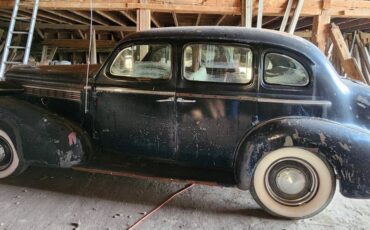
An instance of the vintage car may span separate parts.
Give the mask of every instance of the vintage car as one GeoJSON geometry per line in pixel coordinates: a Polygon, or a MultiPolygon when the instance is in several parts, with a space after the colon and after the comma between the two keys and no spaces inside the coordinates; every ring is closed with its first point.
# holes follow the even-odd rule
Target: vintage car
{"type": "Polygon", "coordinates": [[[155,29],[130,35],[120,42],[102,66],[67,66],[35,67],[23,66],[11,69],[6,75],[6,80],[0,83],[0,175],[3,178],[21,173],[29,165],[65,167],[96,173],[107,173],[113,175],[164,178],[198,183],[234,186],[244,190],[250,189],[255,200],[266,210],[274,215],[293,219],[304,218],[317,214],[329,204],[335,192],[338,179],[341,194],[350,198],[370,198],[370,88],[361,83],[341,78],[320,50],[308,41],[292,35],[260,29],[249,29],[233,27],[179,27],[155,29]]]}

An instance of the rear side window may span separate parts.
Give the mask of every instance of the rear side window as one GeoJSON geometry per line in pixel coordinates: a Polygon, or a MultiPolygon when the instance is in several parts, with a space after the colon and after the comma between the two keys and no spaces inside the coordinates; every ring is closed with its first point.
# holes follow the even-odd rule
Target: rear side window
{"type": "Polygon", "coordinates": [[[265,55],[264,72],[264,81],[269,84],[273,84],[291,86],[306,86],[309,82],[309,75],[307,71],[301,63],[294,59],[288,56],[282,54],[274,53],[269,53],[265,55]]]}
{"type": "Polygon", "coordinates": [[[152,44],[150,45],[135,45],[125,48],[121,51],[119,53],[114,60],[110,68],[110,74],[117,77],[124,77],[140,79],[169,79],[171,76],[171,46],[167,44],[152,44]]]}
{"type": "Polygon", "coordinates": [[[251,49],[245,47],[219,44],[193,44],[186,46],[184,50],[183,67],[184,78],[191,81],[233,83],[245,84],[251,82],[252,78],[252,59],[253,57],[251,49]]]}

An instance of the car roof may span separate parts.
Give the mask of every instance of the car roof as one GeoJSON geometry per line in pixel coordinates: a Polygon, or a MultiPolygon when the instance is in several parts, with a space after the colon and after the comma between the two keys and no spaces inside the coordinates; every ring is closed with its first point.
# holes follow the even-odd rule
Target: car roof
{"type": "Polygon", "coordinates": [[[282,47],[286,47],[300,52],[304,52],[308,57],[321,52],[317,47],[310,42],[300,37],[283,32],[265,29],[239,27],[225,26],[189,26],[187,27],[169,27],[157,28],[139,32],[133,33],[124,38],[121,42],[151,40],[159,40],[163,41],[170,40],[210,40],[231,41],[245,43],[261,43],[274,45],[282,47]]]}

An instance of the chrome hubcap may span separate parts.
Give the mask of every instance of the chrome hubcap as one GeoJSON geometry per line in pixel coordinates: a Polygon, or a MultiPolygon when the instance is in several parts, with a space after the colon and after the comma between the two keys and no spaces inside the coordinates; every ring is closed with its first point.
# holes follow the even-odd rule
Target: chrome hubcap
{"type": "Polygon", "coordinates": [[[268,192],[271,197],[276,201],[282,204],[290,206],[297,206],[306,203],[312,199],[316,193],[318,188],[318,177],[316,172],[311,165],[307,162],[297,158],[283,158],[278,161],[274,162],[268,169],[265,176],[265,185],[268,192]]]}
{"type": "Polygon", "coordinates": [[[10,147],[7,141],[1,138],[0,139],[0,171],[5,169],[8,168],[11,163],[13,159],[12,155],[13,155],[10,147]]]}

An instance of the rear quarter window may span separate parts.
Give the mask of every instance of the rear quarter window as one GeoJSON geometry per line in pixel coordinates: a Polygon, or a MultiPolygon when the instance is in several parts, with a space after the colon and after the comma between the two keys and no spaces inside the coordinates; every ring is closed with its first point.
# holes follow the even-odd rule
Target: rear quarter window
{"type": "Polygon", "coordinates": [[[283,54],[275,53],[266,53],[264,60],[264,81],[268,84],[278,85],[293,86],[304,86],[308,85],[310,79],[308,72],[304,66],[297,60],[289,56],[283,54]]]}

